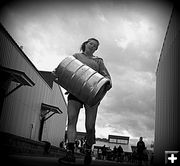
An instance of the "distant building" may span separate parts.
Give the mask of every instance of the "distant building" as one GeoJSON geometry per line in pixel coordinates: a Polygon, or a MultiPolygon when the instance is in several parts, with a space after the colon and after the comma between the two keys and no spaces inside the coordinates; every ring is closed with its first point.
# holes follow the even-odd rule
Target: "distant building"
{"type": "Polygon", "coordinates": [[[129,144],[129,137],[123,136],[112,135],[108,135],[108,140],[97,140],[95,145],[93,146],[101,146],[105,145],[106,147],[110,147],[110,149],[113,149],[115,145],[117,148],[120,144],[121,146],[122,147],[124,152],[132,152],[131,146],[129,144]]]}
{"type": "Polygon", "coordinates": [[[157,69],[156,75],[157,79],[156,84],[156,104],[155,127],[155,131],[154,154],[154,158],[155,164],[160,165],[165,165],[165,151],[180,151],[180,143],[179,145],[180,137],[180,80],[180,26],[180,22],[179,18],[180,18],[179,12],[174,8],[172,13],[167,31],[161,53],[157,69]]]}
{"type": "Polygon", "coordinates": [[[37,141],[49,141],[52,145],[59,146],[59,143],[64,139],[66,123],[67,113],[67,106],[63,95],[60,86],[53,81],[51,74],[51,72],[39,71],[38,70],[25,54],[21,48],[17,44],[3,26],[0,23],[0,73],[1,77],[0,82],[0,130],[1,133],[8,133],[30,139],[37,141]]]}
{"type": "Polygon", "coordinates": [[[109,135],[108,137],[109,143],[113,143],[118,144],[128,145],[129,143],[129,137],[123,136],[109,135]]]}
{"type": "Polygon", "coordinates": [[[110,148],[113,149],[114,146],[118,147],[120,144],[121,146],[122,147],[124,152],[132,152],[131,146],[129,144],[129,137],[125,136],[110,135],[109,134],[108,139],[110,148]]]}

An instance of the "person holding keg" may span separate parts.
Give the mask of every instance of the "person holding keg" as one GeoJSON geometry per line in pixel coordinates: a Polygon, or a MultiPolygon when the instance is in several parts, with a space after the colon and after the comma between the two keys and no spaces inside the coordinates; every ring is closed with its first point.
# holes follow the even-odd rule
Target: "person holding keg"
{"type": "MultiPolygon", "coordinates": [[[[85,126],[87,135],[86,137],[84,165],[88,165],[92,162],[91,151],[92,145],[95,144],[95,125],[98,107],[100,103],[99,101],[95,106],[90,106],[85,103],[84,103],[79,99],[70,93],[66,92],[67,95],[68,93],[68,101],[67,110],[68,116],[67,137],[68,141],[67,148],[67,152],[65,157],[61,158],[59,158],[59,162],[62,163],[71,163],[75,162],[74,149],[75,142],[76,136],[76,127],[79,113],[80,109],[84,106],[85,110],[85,126]]],[[[104,64],[103,59],[99,57],[93,55],[96,50],[97,50],[99,45],[99,41],[95,38],[91,38],[84,42],[83,42],[80,48],[80,53],[75,53],[73,56],[84,64],[88,66],[110,80],[109,84],[106,85],[105,90],[106,91],[110,90],[112,88],[111,77],[107,69],[104,64]]]]}

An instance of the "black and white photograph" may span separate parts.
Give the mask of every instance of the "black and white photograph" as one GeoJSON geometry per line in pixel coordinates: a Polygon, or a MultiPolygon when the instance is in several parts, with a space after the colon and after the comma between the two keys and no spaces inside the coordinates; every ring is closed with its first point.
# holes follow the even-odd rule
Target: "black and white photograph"
{"type": "Polygon", "coordinates": [[[1,165],[44,166],[86,165],[99,166],[139,166],[180,165],[180,147],[179,143],[180,137],[180,98],[180,71],[179,67],[180,59],[179,55],[180,49],[180,7],[176,1],[164,0],[3,0],[0,4],[0,131],[1,165]]]}

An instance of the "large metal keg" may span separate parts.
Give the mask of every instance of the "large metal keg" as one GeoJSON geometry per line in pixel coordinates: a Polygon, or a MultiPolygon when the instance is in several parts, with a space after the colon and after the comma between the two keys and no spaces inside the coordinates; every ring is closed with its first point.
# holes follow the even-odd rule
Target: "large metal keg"
{"type": "Polygon", "coordinates": [[[57,75],[58,79],[58,84],[59,84],[70,93],[77,97],[78,99],[87,104],[90,106],[96,105],[99,101],[100,102],[106,93],[105,86],[110,83],[110,80],[106,78],[88,66],[84,64],[72,56],[68,56],[60,63],[56,69],[55,74],[57,75]]]}

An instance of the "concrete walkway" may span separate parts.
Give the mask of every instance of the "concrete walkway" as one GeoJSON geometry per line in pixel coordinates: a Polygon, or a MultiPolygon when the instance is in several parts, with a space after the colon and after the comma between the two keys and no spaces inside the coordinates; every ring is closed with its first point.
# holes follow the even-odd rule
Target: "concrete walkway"
{"type": "MultiPolygon", "coordinates": [[[[5,156],[2,161],[1,159],[1,166],[10,166],[18,164],[16,165],[18,166],[63,166],[66,164],[59,164],[58,162],[58,158],[56,157],[47,157],[31,156],[15,155],[11,155],[5,158],[5,156]]],[[[91,164],[91,166],[125,166],[136,166],[135,164],[127,163],[119,163],[110,161],[100,160],[93,160],[91,164]]],[[[72,165],[76,165],[76,166],[80,165],[84,165],[83,163],[83,159],[77,159],[75,164],[70,164],[72,165]]]]}

